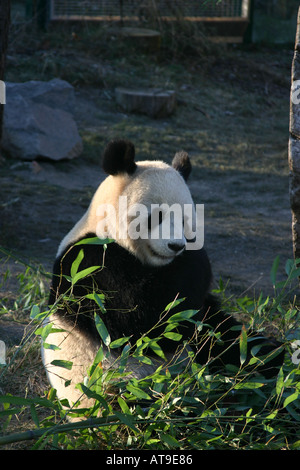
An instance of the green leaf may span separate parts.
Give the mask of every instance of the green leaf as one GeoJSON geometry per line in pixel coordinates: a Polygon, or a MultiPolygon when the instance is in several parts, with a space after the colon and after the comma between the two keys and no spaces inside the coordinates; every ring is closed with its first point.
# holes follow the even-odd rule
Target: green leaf
{"type": "Polygon", "coordinates": [[[294,401],[298,398],[299,394],[298,392],[295,392],[285,399],[283,406],[284,408],[288,406],[290,403],[294,401]]]}
{"type": "Polygon", "coordinates": [[[161,440],[165,442],[168,446],[173,447],[179,448],[180,446],[179,442],[172,436],[170,434],[166,434],[162,433],[160,435],[161,440]]]}
{"type": "Polygon", "coordinates": [[[115,414],[120,421],[137,433],[139,432],[137,428],[135,427],[134,423],[134,419],[131,415],[120,413],[122,412],[115,411],[115,414]]]}
{"type": "Polygon", "coordinates": [[[111,342],[110,344],[110,348],[112,349],[121,347],[122,346],[129,341],[130,337],[131,336],[127,336],[127,337],[120,338],[111,342]]]}
{"type": "Polygon", "coordinates": [[[264,383],[258,382],[240,382],[234,386],[234,389],[256,389],[261,387],[264,386],[264,383]]]}
{"type": "Polygon", "coordinates": [[[84,257],[84,251],[85,250],[81,249],[78,254],[76,258],[73,262],[71,266],[70,274],[73,279],[74,277],[78,271],[79,266],[81,262],[84,257]]]}
{"type": "Polygon", "coordinates": [[[240,336],[239,344],[240,346],[240,361],[241,365],[243,365],[247,358],[247,332],[245,327],[243,324],[240,336]]]}
{"type": "Polygon", "coordinates": [[[106,346],[109,346],[111,342],[111,339],[107,329],[103,321],[97,313],[95,312],[94,316],[95,322],[96,327],[99,334],[103,342],[106,346]]]}
{"type": "Polygon", "coordinates": [[[45,407],[52,408],[56,408],[56,405],[47,399],[45,398],[33,397],[35,398],[26,398],[18,397],[10,395],[0,395],[0,403],[7,403],[15,405],[28,406],[37,404],[45,407]]]}
{"type": "Polygon", "coordinates": [[[163,331],[168,332],[169,332],[175,329],[178,325],[179,324],[175,322],[173,323],[174,322],[167,324],[165,330],[163,331]]]}
{"type": "Polygon", "coordinates": [[[130,344],[126,344],[123,349],[121,354],[120,359],[119,371],[122,373],[123,373],[125,368],[127,364],[128,359],[130,350],[131,348],[130,344]]]}
{"type": "Polygon", "coordinates": [[[70,370],[72,369],[73,362],[65,360],[54,360],[50,363],[55,366],[64,368],[70,370]]]}
{"type": "MultiPolygon", "coordinates": [[[[20,413],[21,408],[9,408],[7,409],[3,410],[5,411],[0,411],[0,418],[4,417],[9,416],[20,413]]],[[[2,431],[3,433],[3,430],[2,431]]]]}
{"type": "Polygon", "coordinates": [[[80,279],[82,279],[86,277],[93,272],[102,267],[100,266],[91,266],[79,272],[77,272],[74,276],[70,276],[72,277],[72,283],[73,285],[77,283],[80,279]]]}
{"type": "Polygon", "coordinates": [[[47,310],[42,312],[41,313],[39,308],[37,305],[33,305],[32,309],[31,307],[30,318],[33,320],[37,321],[37,322],[45,320],[49,315],[50,314],[50,310],[47,310]]]}
{"type": "Polygon", "coordinates": [[[95,370],[99,365],[102,365],[102,362],[105,356],[104,355],[103,347],[101,346],[100,346],[96,355],[94,359],[93,363],[88,372],[88,376],[89,374],[91,381],[92,379],[92,377],[95,370]]]}
{"type": "Polygon", "coordinates": [[[61,349],[58,346],[44,342],[43,343],[43,348],[45,349],[49,349],[55,351],[57,351],[61,349]]]}
{"type": "Polygon", "coordinates": [[[161,358],[164,360],[166,360],[165,356],[162,349],[161,348],[155,341],[151,341],[151,344],[150,342],[149,346],[155,354],[156,354],[161,358]]]}
{"type": "Polygon", "coordinates": [[[278,374],[276,384],[276,393],[278,397],[282,392],[284,387],[284,375],[282,367],[281,367],[278,374]]]}
{"type": "Polygon", "coordinates": [[[126,387],[128,391],[138,398],[141,399],[151,400],[151,397],[143,390],[137,387],[132,385],[133,384],[128,384],[126,387]]]}
{"type": "Polygon", "coordinates": [[[166,311],[166,312],[172,309],[181,303],[186,299],[184,298],[180,298],[182,299],[176,299],[169,303],[166,307],[164,311],[166,311]]]}
{"type": "Polygon", "coordinates": [[[30,408],[31,416],[35,425],[37,426],[35,427],[39,427],[40,425],[38,416],[36,410],[36,408],[33,403],[32,405],[31,403],[30,408]]]}
{"type": "Polygon", "coordinates": [[[166,321],[169,323],[171,323],[185,320],[189,320],[198,313],[198,310],[187,310],[180,312],[173,315],[166,321]]]}
{"type": "Polygon", "coordinates": [[[153,364],[150,358],[146,356],[141,356],[137,354],[134,353],[133,356],[135,358],[140,362],[141,362],[148,365],[153,365],[153,364]]]}
{"type": "Polygon", "coordinates": [[[131,413],[129,408],[127,404],[123,398],[119,397],[117,398],[118,402],[121,409],[124,414],[128,414],[130,415],[131,413]]]}
{"type": "Polygon", "coordinates": [[[31,319],[36,319],[40,314],[40,310],[38,306],[37,305],[33,305],[31,309],[30,316],[31,319]]]}
{"type": "Polygon", "coordinates": [[[299,277],[300,275],[300,268],[294,268],[291,273],[290,275],[290,279],[294,279],[299,277]]]}
{"type": "Polygon", "coordinates": [[[289,276],[293,269],[295,265],[294,264],[294,260],[290,259],[289,258],[286,262],[285,267],[286,274],[289,276]]]}
{"type": "Polygon", "coordinates": [[[99,294],[95,292],[94,292],[90,294],[87,294],[85,297],[89,299],[94,300],[97,305],[98,305],[101,310],[101,311],[105,313],[106,311],[105,307],[103,302],[105,301],[105,297],[103,294],[99,294]]]}
{"type": "Polygon", "coordinates": [[[102,396],[81,383],[77,384],[75,388],[76,388],[86,395],[89,398],[99,401],[103,407],[106,411],[109,411],[109,407],[106,401],[102,396]]]}
{"type": "Polygon", "coordinates": [[[279,255],[278,257],[277,255],[273,263],[270,275],[273,286],[275,286],[276,282],[276,278],[279,265],[280,259],[279,255]]]}
{"type": "Polygon", "coordinates": [[[54,328],[53,325],[54,327],[53,323],[48,323],[43,327],[39,328],[35,331],[35,335],[40,336],[44,342],[50,334],[60,332],[64,332],[65,330],[58,328],[54,328]]]}
{"type": "Polygon", "coordinates": [[[164,337],[165,335],[165,337],[174,341],[180,341],[182,339],[182,335],[177,333],[171,332],[167,332],[163,334],[164,337]]]}
{"type": "Polygon", "coordinates": [[[74,245],[74,246],[79,245],[103,245],[107,244],[112,243],[116,240],[107,238],[105,239],[101,239],[97,237],[91,237],[93,238],[88,238],[81,240],[74,245]]]}

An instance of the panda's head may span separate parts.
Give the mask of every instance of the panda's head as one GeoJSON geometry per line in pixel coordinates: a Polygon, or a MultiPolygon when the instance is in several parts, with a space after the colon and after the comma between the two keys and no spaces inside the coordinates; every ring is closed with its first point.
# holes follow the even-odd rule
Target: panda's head
{"type": "Polygon", "coordinates": [[[133,254],[143,263],[154,266],[162,266],[168,264],[183,253],[187,246],[188,234],[192,233],[195,216],[195,210],[191,195],[186,183],[191,170],[191,165],[188,155],[184,152],[176,153],[171,166],[161,161],[145,161],[135,162],[135,148],[131,142],[124,140],[116,140],[109,143],[105,150],[103,157],[103,169],[109,175],[101,184],[95,194],[86,214],[70,233],[68,241],[78,238],[86,233],[95,233],[101,238],[112,238],[120,245],[133,254]]]}

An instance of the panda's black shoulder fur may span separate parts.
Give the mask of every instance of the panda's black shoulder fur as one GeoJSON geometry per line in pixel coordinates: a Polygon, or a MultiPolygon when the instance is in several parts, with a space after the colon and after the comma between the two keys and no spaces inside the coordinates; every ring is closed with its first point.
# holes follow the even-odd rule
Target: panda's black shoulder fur
{"type": "MultiPolygon", "coordinates": [[[[108,244],[105,252],[102,245],[84,244],[70,246],[57,258],[54,265],[52,287],[49,303],[53,304],[58,295],[65,294],[70,288],[70,283],[65,276],[70,276],[71,266],[81,249],[84,255],[79,267],[79,271],[92,266],[103,266],[82,281],[75,284],[73,288],[73,295],[80,300],[80,313],[76,304],[72,314],[61,311],[66,320],[75,324],[83,330],[89,331],[91,335],[96,334],[90,301],[83,297],[94,290],[105,293],[106,299],[105,304],[106,312],[102,317],[113,340],[123,336],[133,336],[136,340],[143,333],[148,332],[159,320],[161,314],[169,303],[176,298],[185,298],[184,302],[171,312],[172,314],[179,310],[194,309],[201,311],[209,306],[216,309],[217,303],[209,293],[212,277],[209,259],[204,249],[185,252],[171,263],[162,267],[153,267],[142,264],[137,258],[119,245],[114,242],[108,244]]],[[[187,325],[185,333],[186,338],[192,333],[192,325],[187,325]]],[[[87,234],[85,238],[93,238],[96,234],[87,234]]]]}

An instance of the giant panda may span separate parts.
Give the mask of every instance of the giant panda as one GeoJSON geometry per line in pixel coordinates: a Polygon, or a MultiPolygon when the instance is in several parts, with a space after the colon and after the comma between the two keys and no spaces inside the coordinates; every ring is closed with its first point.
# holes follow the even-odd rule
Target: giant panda
{"type": "MultiPolygon", "coordinates": [[[[102,363],[104,369],[114,366],[120,351],[107,348],[102,341],[95,324],[94,312],[98,313],[104,323],[112,341],[129,336],[132,348],[143,334],[158,336],[161,332],[159,322],[162,313],[172,315],[179,311],[197,310],[193,320],[180,323],[176,331],[182,335],[182,343],[195,337],[195,322],[202,322],[198,334],[199,345],[191,343],[187,347],[193,349],[198,363],[205,364],[210,361],[212,370],[218,370],[228,364],[240,365],[239,342],[240,330],[239,325],[233,317],[221,311],[216,300],[211,294],[212,273],[209,258],[204,248],[188,249],[188,244],[193,243],[188,234],[193,234],[195,207],[186,182],[192,169],[190,159],[185,152],[177,152],[171,165],[158,161],[135,161],[135,146],[127,140],[114,140],[107,145],[103,155],[103,169],[108,175],[98,187],[86,212],[60,243],[53,269],[53,277],[49,302],[53,312],[49,320],[55,326],[47,340],[52,346],[42,348],[42,357],[51,386],[56,389],[59,398],[67,398],[71,404],[79,400],[82,406],[90,406],[90,400],[82,395],[76,384],[83,381],[101,345],[107,353],[102,363]],[[151,237],[154,208],[162,208],[164,204],[184,209],[188,206],[193,208],[192,217],[182,217],[179,229],[170,231],[169,238],[159,236],[151,237]],[[126,200],[128,208],[141,207],[146,208],[144,230],[148,236],[132,237],[128,228],[134,217],[130,211],[122,213],[121,201],[126,200]],[[74,261],[78,259],[81,252],[80,271],[96,266],[100,267],[71,286],[70,277],[74,261]],[[104,310],[92,298],[87,298],[94,291],[105,295],[104,310]],[[59,367],[58,358],[72,362],[72,370],[59,367]],[[165,307],[177,299],[182,300],[166,313],[165,307]],[[111,241],[104,244],[92,243],[97,238],[111,241]],[[214,334],[205,336],[209,328],[213,328],[214,334]],[[221,332],[221,337],[217,342],[215,335],[221,332]]],[[[128,360],[126,371],[129,377],[141,378],[151,374],[163,360],[158,357],[152,357],[152,365],[147,365],[133,358],[128,360]]],[[[168,361],[176,354],[177,343],[163,336],[160,345],[168,361]]],[[[252,345],[259,341],[263,343],[264,354],[278,347],[270,340],[257,338],[252,345]]],[[[280,364],[282,357],[278,357],[265,365],[265,374],[274,374],[274,368],[280,364]]],[[[164,214],[162,209],[156,218],[156,229],[163,224],[164,214]]],[[[189,351],[182,350],[183,363],[189,356],[189,351]]]]}

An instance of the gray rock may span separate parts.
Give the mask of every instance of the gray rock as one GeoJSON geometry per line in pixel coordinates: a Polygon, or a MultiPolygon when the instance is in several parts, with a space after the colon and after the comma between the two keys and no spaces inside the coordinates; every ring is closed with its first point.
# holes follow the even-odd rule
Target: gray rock
{"type": "Polygon", "coordinates": [[[8,83],[6,89],[6,104],[4,108],[2,148],[14,157],[24,160],[34,160],[40,157],[54,160],[69,159],[77,157],[81,154],[83,147],[81,138],[78,132],[77,126],[71,114],[62,108],[68,109],[74,98],[73,87],[62,80],[55,79],[48,82],[27,82],[23,84],[16,84],[8,83]]]}
{"type": "Polygon", "coordinates": [[[6,93],[10,96],[20,95],[25,99],[44,104],[52,108],[56,108],[71,112],[74,106],[75,95],[73,86],[64,80],[56,78],[47,82],[39,81],[34,81],[34,80],[22,83],[18,83],[6,82],[6,93]]]}

